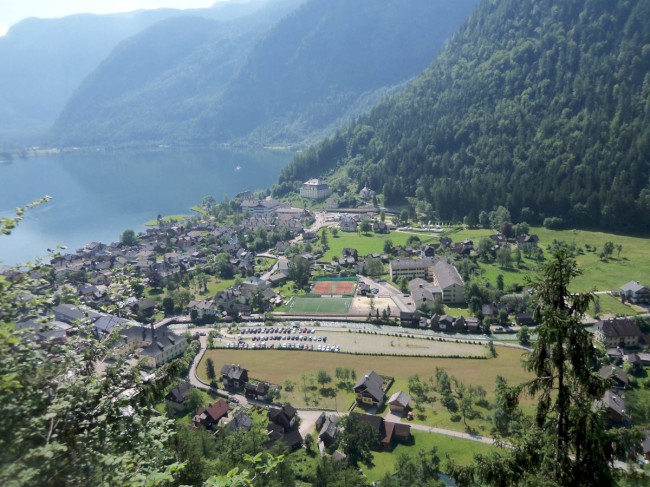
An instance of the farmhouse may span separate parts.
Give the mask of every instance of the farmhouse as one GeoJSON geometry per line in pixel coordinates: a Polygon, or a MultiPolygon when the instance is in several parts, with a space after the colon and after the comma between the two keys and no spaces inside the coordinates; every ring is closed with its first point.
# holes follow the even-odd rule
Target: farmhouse
{"type": "Polygon", "coordinates": [[[598,321],[595,326],[595,337],[607,348],[621,346],[636,346],[643,342],[643,335],[638,325],[628,318],[610,318],[610,319],[598,321]]]}
{"type": "Polygon", "coordinates": [[[232,364],[227,364],[222,367],[221,372],[221,376],[223,380],[225,388],[239,388],[243,387],[248,381],[248,373],[247,369],[243,368],[238,365],[232,364]]]}
{"type": "Polygon", "coordinates": [[[300,191],[300,195],[307,198],[314,199],[319,199],[324,198],[331,195],[332,191],[330,187],[326,183],[322,182],[318,179],[310,179],[302,185],[300,191]]]}
{"type": "Polygon", "coordinates": [[[650,304],[650,290],[641,284],[637,281],[631,281],[621,286],[620,290],[621,294],[625,299],[631,303],[636,304],[650,304]]]}
{"type": "Polygon", "coordinates": [[[364,404],[380,407],[384,402],[386,398],[383,388],[384,382],[384,378],[372,371],[360,379],[354,387],[355,395],[357,402],[364,404]]]}
{"type": "Polygon", "coordinates": [[[196,414],[193,419],[194,426],[202,426],[210,430],[216,424],[223,418],[227,416],[229,411],[229,407],[226,401],[221,399],[207,408],[201,407],[197,409],[196,414]]]}

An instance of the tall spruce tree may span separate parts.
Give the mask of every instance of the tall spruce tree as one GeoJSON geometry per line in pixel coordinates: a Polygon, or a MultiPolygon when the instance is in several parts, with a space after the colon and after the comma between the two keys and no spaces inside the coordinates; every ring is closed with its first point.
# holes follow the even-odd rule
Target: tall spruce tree
{"type": "Polygon", "coordinates": [[[570,280],[579,274],[576,263],[565,249],[560,249],[545,267],[541,278],[533,283],[537,302],[535,315],[539,323],[537,344],[524,363],[524,367],[535,375],[533,379],[510,390],[508,403],[515,403],[524,392],[538,399],[535,417],[522,437],[515,438],[511,447],[504,451],[485,456],[476,456],[474,465],[462,467],[450,461],[449,470],[460,486],[477,484],[490,485],[604,486],[613,484],[612,466],[619,436],[616,431],[606,429],[601,409],[596,406],[610,384],[608,379],[601,378],[593,369],[596,358],[590,334],[581,324],[581,318],[594,298],[592,294],[569,293],[570,280]]]}

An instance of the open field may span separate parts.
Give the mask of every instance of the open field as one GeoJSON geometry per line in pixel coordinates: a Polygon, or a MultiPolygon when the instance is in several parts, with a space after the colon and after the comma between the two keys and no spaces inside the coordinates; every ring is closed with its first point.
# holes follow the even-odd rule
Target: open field
{"type": "Polygon", "coordinates": [[[319,315],[343,315],[347,314],[352,303],[353,298],[324,298],[298,297],[293,298],[286,308],[286,312],[290,314],[319,315]]]}
{"type": "MultiPolygon", "coordinates": [[[[175,222],[180,222],[190,217],[190,215],[184,214],[178,214],[174,215],[170,215],[162,217],[162,221],[166,223],[175,222]]],[[[145,226],[152,227],[158,225],[158,221],[156,218],[145,223],[145,226]]]]}
{"type": "Polygon", "coordinates": [[[486,347],[482,345],[477,345],[462,343],[453,343],[422,339],[395,337],[384,335],[373,335],[333,331],[324,331],[319,330],[319,334],[329,337],[327,343],[339,345],[343,352],[354,351],[360,353],[378,353],[390,355],[403,354],[429,356],[449,356],[453,355],[468,356],[486,356],[486,347]]]}
{"type": "MultiPolygon", "coordinates": [[[[600,314],[601,317],[612,316],[627,316],[639,314],[639,312],[627,304],[621,303],[620,299],[609,294],[599,294],[598,297],[601,309],[600,314]]],[[[594,305],[592,304],[589,311],[590,315],[594,316],[594,305]]]]}
{"type": "MultiPolygon", "coordinates": [[[[320,369],[326,370],[336,382],[335,371],[338,366],[356,370],[357,378],[372,370],[382,375],[395,377],[395,383],[390,389],[389,394],[399,390],[408,391],[408,376],[418,375],[422,380],[426,380],[435,373],[436,367],[444,368],[449,374],[466,384],[481,385],[486,389],[488,402],[493,400],[496,376],[501,375],[513,385],[529,379],[530,375],[522,369],[520,362],[522,350],[498,346],[498,358],[484,360],[448,358],[426,358],[352,355],[340,353],[268,350],[270,351],[217,349],[207,351],[197,370],[199,377],[207,381],[206,364],[207,358],[212,358],[218,371],[223,364],[236,363],[249,369],[249,377],[282,385],[287,379],[295,384],[293,391],[282,390],[281,401],[290,401],[295,407],[313,406],[316,398],[320,407],[336,407],[340,410],[344,410],[352,403],[353,394],[347,390],[336,388],[334,397],[316,397],[317,391],[306,394],[302,391],[303,385],[309,385],[311,378],[320,369]]],[[[454,430],[465,431],[462,422],[452,422],[445,410],[435,415],[438,424],[449,424],[454,430]]],[[[521,403],[531,403],[526,397],[521,403]]],[[[431,421],[423,421],[427,424],[434,425],[431,421]]],[[[429,414],[429,418],[434,418],[434,414],[429,414]]],[[[367,339],[372,340],[374,336],[367,339]]]]}
{"type": "MultiPolygon", "coordinates": [[[[413,235],[405,233],[395,232],[388,234],[359,234],[351,232],[345,232],[339,231],[337,237],[333,237],[330,232],[328,235],[328,244],[329,248],[323,257],[323,260],[332,260],[333,257],[342,257],[343,248],[355,248],[361,257],[371,253],[383,253],[384,244],[385,240],[391,240],[394,245],[406,245],[407,239],[413,235]]],[[[422,243],[437,242],[438,238],[431,235],[418,235],[422,243]]]]}
{"type": "Polygon", "coordinates": [[[362,467],[370,482],[381,480],[386,473],[390,474],[394,473],[398,455],[403,454],[410,456],[416,455],[419,450],[430,451],[433,447],[437,448],[437,453],[441,460],[441,470],[445,470],[445,459],[447,455],[452,458],[458,463],[463,465],[470,464],[475,454],[485,454],[496,449],[496,447],[473,441],[413,430],[411,432],[415,440],[413,445],[398,445],[391,451],[373,452],[373,468],[362,467]]]}
{"type": "MultiPolygon", "coordinates": [[[[575,257],[583,274],[574,279],[571,287],[572,291],[612,290],[617,289],[623,284],[631,280],[637,280],[643,283],[650,274],[650,237],[627,236],[582,230],[549,230],[542,227],[531,227],[530,232],[538,235],[540,239],[539,246],[547,256],[546,248],[555,240],[577,245],[584,253],[575,257]],[[600,259],[597,254],[608,240],[623,247],[619,258],[617,250],[606,262],[600,259]],[[585,245],[589,245],[597,250],[588,252],[585,245]]],[[[524,276],[536,274],[536,263],[528,259],[523,259],[525,269],[504,269],[495,264],[480,264],[483,270],[483,276],[494,284],[497,274],[503,274],[505,285],[516,284],[524,284],[524,276]]],[[[479,229],[447,230],[443,235],[451,237],[456,242],[471,238],[476,245],[481,238],[486,237],[496,232],[491,230],[479,229]]]]}

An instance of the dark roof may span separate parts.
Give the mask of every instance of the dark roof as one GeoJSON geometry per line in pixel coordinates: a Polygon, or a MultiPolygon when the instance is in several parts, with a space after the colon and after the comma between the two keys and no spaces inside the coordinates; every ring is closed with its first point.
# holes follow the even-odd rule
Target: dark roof
{"type": "Polygon", "coordinates": [[[612,318],[605,320],[601,320],[596,323],[596,329],[604,334],[604,336],[608,338],[642,336],[643,335],[639,327],[635,322],[628,318],[612,318]]]}
{"type": "Polygon", "coordinates": [[[221,399],[212,405],[207,408],[199,408],[196,414],[203,423],[211,424],[217,422],[223,417],[227,415],[229,410],[229,407],[226,401],[221,399]]]}
{"type": "Polygon", "coordinates": [[[128,322],[128,320],[114,316],[102,316],[97,319],[93,325],[94,329],[98,332],[102,333],[107,334],[111,333],[114,328],[118,325],[123,324],[128,322]]]}
{"type": "Polygon", "coordinates": [[[382,389],[384,379],[373,371],[372,371],[360,379],[354,387],[354,392],[362,393],[366,392],[375,399],[379,401],[383,400],[385,396],[384,392],[382,389]]]}
{"type": "Polygon", "coordinates": [[[411,428],[410,425],[402,423],[393,423],[394,425],[394,431],[393,431],[395,435],[401,437],[405,437],[410,436],[410,432],[411,428]]]}
{"type": "Polygon", "coordinates": [[[184,402],[186,398],[188,393],[192,387],[189,382],[184,382],[173,389],[167,394],[166,399],[180,404],[184,402]]]}
{"type": "Polygon", "coordinates": [[[247,369],[243,368],[238,365],[230,364],[225,364],[221,370],[221,375],[226,377],[231,380],[240,380],[245,373],[247,376],[247,369]]]}
{"type": "Polygon", "coordinates": [[[270,421],[274,423],[278,423],[282,425],[288,426],[289,422],[296,416],[297,410],[290,405],[289,403],[285,403],[281,408],[270,408],[268,412],[268,417],[270,421]]]}
{"type": "Polygon", "coordinates": [[[370,425],[378,432],[382,433],[382,427],[384,420],[382,417],[373,415],[365,414],[352,413],[351,415],[359,421],[370,425]]]}
{"type": "Polygon", "coordinates": [[[232,420],[228,423],[227,428],[232,431],[239,430],[249,431],[252,427],[253,423],[252,419],[249,415],[242,411],[241,411],[235,415],[232,420]]]}

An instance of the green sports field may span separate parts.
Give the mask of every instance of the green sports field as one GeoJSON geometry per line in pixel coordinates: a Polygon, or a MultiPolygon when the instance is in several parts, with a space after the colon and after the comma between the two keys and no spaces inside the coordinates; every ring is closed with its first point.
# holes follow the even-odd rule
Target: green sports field
{"type": "Polygon", "coordinates": [[[352,302],[352,298],[323,298],[301,297],[294,297],[287,306],[287,313],[319,315],[342,315],[347,314],[352,302]]]}

